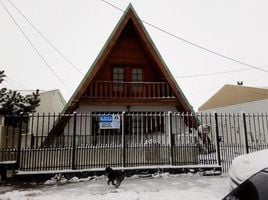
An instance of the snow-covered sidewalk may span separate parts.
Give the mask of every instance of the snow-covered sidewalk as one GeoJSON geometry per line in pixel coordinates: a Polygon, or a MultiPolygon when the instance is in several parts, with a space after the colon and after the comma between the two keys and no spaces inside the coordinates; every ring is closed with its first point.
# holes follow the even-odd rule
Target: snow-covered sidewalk
{"type": "Polygon", "coordinates": [[[227,176],[201,176],[197,174],[191,174],[171,175],[167,173],[163,174],[159,174],[152,177],[145,177],[143,178],[135,176],[125,179],[117,190],[112,186],[107,186],[107,180],[105,177],[81,179],[73,178],[71,182],[63,179],[56,184],[52,179],[45,183],[50,185],[33,186],[32,188],[23,188],[8,186],[10,187],[1,187],[0,192],[0,199],[3,200],[77,200],[145,200],[176,200],[174,199],[183,200],[221,200],[229,191],[229,180],[227,176]]]}

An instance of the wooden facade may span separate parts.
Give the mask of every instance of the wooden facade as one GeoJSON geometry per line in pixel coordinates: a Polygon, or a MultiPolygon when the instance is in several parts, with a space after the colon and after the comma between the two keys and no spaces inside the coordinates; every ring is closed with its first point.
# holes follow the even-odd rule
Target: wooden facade
{"type": "Polygon", "coordinates": [[[83,102],[92,105],[104,105],[108,103],[114,105],[152,105],[152,103],[155,105],[167,104],[173,106],[178,104],[175,98],[175,96],[165,77],[153,59],[148,56],[148,51],[142,42],[135,28],[132,20],[129,20],[117,40],[117,42],[111,50],[106,60],[100,68],[91,83],[90,83],[82,97],[83,102]]]}
{"type": "MultiPolygon", "coordinates": [[[[182,91],[176,82],[162,58],[132,6],[130,5],[124,13],[120,20],[108,39],[103,48],[76,90],[64,109],[62,113],[72,113],[76,111],[78,113],[104,112],[130,112],[134,111],[143,113],[148,111],[161,112],[166,112],[170,111],[174,112],[189,113],[193,112],[192,106],[188,102],[182,91]]],[[[64,128],[69,119],[61,119],[51,132],[51,134],[59,134],[64,128]]]]}
{"type": "Polygon", "coordinates": [[[160,106],[171,106],[175,107],[178,112],[193,112],[192,108],[185,97],[183,93],[172,76],[156,48],[151,39],[131,5],[130,5],[120,20],[98,56],[65,108],[64,113],[71,113],[82,105],[101,106],[160,106]]]}

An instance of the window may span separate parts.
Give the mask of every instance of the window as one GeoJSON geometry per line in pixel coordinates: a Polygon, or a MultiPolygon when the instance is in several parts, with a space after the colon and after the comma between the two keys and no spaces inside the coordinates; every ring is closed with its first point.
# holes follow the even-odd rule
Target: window
{"type": "Polygon", "coordinates": [[[136,83],[138,82],[142,82],[143,80],[143,78],[142,69],[138,68],[134,68],[133,70],[132,68],[132,81],[135,82],[137,82],[133,84],[133,89],[132,87],[133,92],[141,92],[142,90],[142,84],[136,83]]]}
{"type": "Polygon", "coordinates": [[[136,68],[132,70],[132,81],[135,82],[142,82],[143,77],[142,76],[142,69],[136,68]]]}
{"type": "Polygon", "coordinates": [[[118,83],[114,83],[113,86],[113,91],[123,91],[123,86],[122,82],[124,81],[124,69],[121,67],[117,67],[113,68],[113,82],[117,82],[118,83]]]}

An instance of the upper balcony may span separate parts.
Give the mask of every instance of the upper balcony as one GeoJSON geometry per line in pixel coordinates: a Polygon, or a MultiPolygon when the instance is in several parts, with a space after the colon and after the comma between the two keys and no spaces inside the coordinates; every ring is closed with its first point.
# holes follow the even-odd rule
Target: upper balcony
{"type": "Polygon", "coordinates": [[[148,99],[146,100],[153,99],[174,99],[175,97],[173,93],[171,88],[167,82],[123,82],[101,81],[97,81],[92,83],[91,83],[87,91],[84,95],[83,98],[90,99],[123,99],[127,100],[134,99],[148,99]]]}

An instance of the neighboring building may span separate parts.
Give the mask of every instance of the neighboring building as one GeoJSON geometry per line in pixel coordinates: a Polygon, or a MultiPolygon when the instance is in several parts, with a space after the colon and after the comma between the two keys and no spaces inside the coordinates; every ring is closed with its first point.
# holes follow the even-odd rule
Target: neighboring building
{"type": "Polygon", "coordinates": [[[40,100],[41,98],[40,104],[36,109],[36,113],[47,113],[45,114],[52,113],[61,113],[66,104],[66,101],[63,96],[59,89],[54,89],[56,90],[42,91],[40,93],[40,100]]]}
{"type": "MultiPolygon", "coordinates": [[[[61,113],[66,104],[66,101],[63,96],[59,89],[54,89],[56,90],[40,91],[39,92],[40,104],[36,109],[35,113],[40,113],[38,114],[47,113],[45,114],[52,113],[61,113]]],[[[18,92],[24,96],[28,95],[32,95],[33,92],[36,92],[36,90],[17,90],[17,92],[18,92]]]]}
{"type": "MultiPolygon", "coordinates": [[[[35,113],[29,117],[26,121],[24,119],[22,122],[22,133],[21,137],[23,145],[28,147],[36,142],[41,144],[41,138],[46,137],[57,119],[57,113],[61,113],[66,103],[66,102],[61,93],[59,89],[47,91],[40,91],[39,95],[40,101],[39,105],[36,109],[35,113]],[[56,115],[53,114],[56,113],[56,115]]],[[[0,147],[13,147],[17,145],[18,135],[19,131],[18,127],[10,127],[8,128],[4,126],[4,122],[1,122],[0,127],[0,147]],[[8,140],[4,138],[9,138],[8,140]]],[[[18,90],[19,93],[24,96],[27,95],[31,95],[36,90],[18,90]]]]}
{"type": "Polygon", "coordinates": [[[58,112],[59,113],[61,113],[66,104],[66,102],[64,98],[59,89],[54,89],[56,90],[45,91],[41,91],[40,94],[40,104],[36,109],[35,114],[34,112],[34,117],[29,120],[30,123],[28,125],[29,133],[35,135],[39,135],[43,137],[48,135],[48,133],[52,128],[53,124],[57,119],[58,112]],[[56,113],[55,117],[52,116],[56,113]]]}
{"type": "MultiPolygon", "coordinates": [[[[168,128],[166,121],[168,119],[154,113],[167,112],[193,113],[194,111],[163,60],[148,33],[131,5],[130,5],[124,13],[122,17],[110,36],[100,53],[80,84],[65,107],[63,113],[85,113],[89,114],[112,113],[121,113],[124,111],[130,113],[141,114],[137,116],[128,117],[128,123],[123,127],[128,129],[128,133],[139,134],[148,133],[161,135],[155,138],[162,141],[163,136],[168,128]],[[146,115],[146,113],[151,113],[151,115],[146,115]]],[[[106,132],[109,130],[99,130],[99,117],[83,119],[80,117],[81,122],[77,128],[77,132],[87,135],[101,134],[102,132],[106,132]],[[81,129],[87,127],[85,131],[81,129]]],[[[73,128],[72,124],[72,120],[61,119],[51,133],[51,135],[60,134],[63,132],[68,135],[73,128]]],[[[180,119],[176,118],[172,131],[178,133],[180,129],[188,133],[190,132],[185,119],[180,119]]],[[[121,134],[120,130],[113,130],[112,133],[119,135],[121,134]]],[[[140,135],[134,138],[144,138],[140,135]]],[[[105,137],[109,134],[103,133],[105,137]]]]}
{"type": "Polygon", "coordinates": [[[207,101],[203,105],[199,107],[198,112],[208,112],[229,113],[239,113],[243,112],[248,113],[268,113],[268,89],[262,88],[249,87],[241,85],[226,85],[222,88],[207,101]]]}
{"type": "Polygon", "coordinates": [[[267,143],[268,133],[268,122],[267,118],[268,106],[268,89],[262,88],[249,87],[241,85],[225,85],[198,109],[204,116],[206,112],[209,118],[209,114],[218,113],[218,123],[219,135],[224,137],[224,144],[233,144],[238,142],[245,145],[245,132],[247,135],[249,145],[253,145],[259,143],[267,143]],[[246,113],[243,118],[242,113],[246,113]]]}

